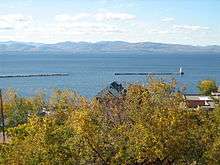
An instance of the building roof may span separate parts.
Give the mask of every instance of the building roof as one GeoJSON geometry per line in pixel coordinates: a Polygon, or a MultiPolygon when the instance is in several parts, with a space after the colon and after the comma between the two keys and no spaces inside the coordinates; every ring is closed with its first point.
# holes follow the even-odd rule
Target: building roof
{"type": "Polygon", "coordinates": [[[213,99],[209,96],[196,95],[190,94],[192,95],[185,95],[185,97],[187,104],[189,108],[195,108],[200,107],[204,109],[214,109],[215,107],[215,103],[213,99]]]}
{"type": "Polygon", "coordinates": [[[220,96],[220,92],[212,92],[212,94],[211,92],[212,96],[220,96]]]}
{"type": "Polygon", "coordinates": [[[108,96],[119,97],[123,95],[125,89],[124,88],[122,85],[123,84],[120,84],[115,81],[113,82],[104,89],[99,92],[96,97],[102,98],[103,97],[108,96]]]}
{"type": "Polygon", "coordinates": [[[212,101],[213,99],[209,96],[195,95],[185,95],[186,100],[199,100],[203,101],[201,100],[206,101],[212,101]]]}

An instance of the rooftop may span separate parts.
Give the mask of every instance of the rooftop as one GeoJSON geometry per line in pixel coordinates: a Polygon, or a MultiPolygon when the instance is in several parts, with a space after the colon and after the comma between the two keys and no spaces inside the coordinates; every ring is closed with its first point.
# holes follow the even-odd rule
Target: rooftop
{"type": "Polygon", "coordinates": [[[212,101],[213,99],[209,96],[195,95],[185,95],[185,98],[188,100],[200,100],[203,101],[201,100],[206,101],[212,101]]]}
{"type": "Polygon", "coordinates": [[[123,86],[115,81],[113,82],[104,89],[99,92],[96,97],[101,98],[107,96],[120,97],[123,93],[124,89],[125,90],[123,86]]]}

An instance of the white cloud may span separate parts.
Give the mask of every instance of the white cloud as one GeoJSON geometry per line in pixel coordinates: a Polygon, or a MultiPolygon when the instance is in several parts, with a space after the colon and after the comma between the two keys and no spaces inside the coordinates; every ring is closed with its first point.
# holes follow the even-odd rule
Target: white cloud
{"type": "Polygon", "coordinates": [[[166,30],[158,30],[156,33],[163,35],[173,34],[170,32],[171,31],[166,30]]]}
{"type": "Polygon", "coordinates": [[[95,14],[96,21],[97,20],[99,21],[103,21],[108,20],[106,21],[117,20],[123,21],[128,20],[134,20],[136,17],[133,15],[126,13],[115,13],[109,12],[105,12],[103,13],[99,13],[95,14]]]}
{"type": "Polygon", "coordinates": [[[13,30],[15,28],[11,27],[3,26],[1,27],[0,25],[0,30],[13,30]]]}
{"type": "Polygon", "coordinates": [[[82,21],[86,20],[99,21],[112,21],[119,20],[121,21],[132,20],[136,18],[135,16],[127,13],[122,13],[104,12],[100,12],[96,13],[82,13],[74,15],[63,14],[57,15],[55,16],[55,20],[58,21],[64,22],[67,21],[82,21]]]}
{"type": "Polygon", "coordinates": [[[57,33],[61,33],[67,35],[84,35],[84,34],[96,36],[119,35],[119,34],[124,35],[127,31],[127,26],[126,21],[129,20],[135,19],[135,16],[125,13],[102,12],[96,12],[98,13],[81,13],[74,15],[63,14],[57,15],[55,17],[55,22],[53,26],[53,27],[57,35],[57,33]],[[121,21],[119,25],[116,21],[121,21]]]}
{"type": "Polygon", "coordinates": [[[111,24],[106,24],[94,22],[62,22],[64,23],[59,23],[55,25],[55,27],[58,32],[67,33],[80,33],[92,34],[102,33],[100,34],[109,33],[121,33],[124,31],[122,30],[116,26],[110,25],[111,24]]]}
{"type": "Polygon", "coordinates": [[[173,28],[178,31],[190,31],[188,32],[193,31],[201,31],[208,30],[211,28],[203,26],[188,25],[173,25],[173,28]]]}
{"type": "Polygon", "coordinates": [[[63,14],[57,15],[55,16],[55,20],[58,21],[64,22],[67,21],[78,21],[86,18],[92,16],[90,14],[86,13],[82,13],[72,16],[67,14],[63,14]]]}
{"type": "Polygon", "coordinates": [[[170,17],[165,17],[160,20],[163,22],[171,22],[175,20],[174,18],[170,17]]]}
{"type": "Polygon", "coordinates": [[[6,15],[0,15],[0,29],[3,30],[9,30],[21,28],[27,27],[32,21],[32,17],[30,16],[25,16],[21,14],[10,14],[6,15]]]}

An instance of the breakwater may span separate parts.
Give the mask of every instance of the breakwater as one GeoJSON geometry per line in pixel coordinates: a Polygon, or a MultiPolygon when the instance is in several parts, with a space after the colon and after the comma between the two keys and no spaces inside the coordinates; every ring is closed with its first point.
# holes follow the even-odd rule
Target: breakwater
{"type": "Polygon", "coordinates": [[[0,75],[0,78],[15,78],[30,77],[48,77],[63,76],[67,76],[70,74],[66,73],[40,73],[36,74],[21,74],[7,75],[0,75]]]}
{"type": "Polygon", "coordinates": [[[184,73],[182,67],[180,67],[178,72],[144,72],[146,73],[142,72],[133,72],[119,73],[115,73],[115,75],[142,75],[147,76],[156,75],[160,75],[162,76],[165,75],[163,76],[168,75],[184,75],[184,73]]]}
{"type": "Polygon", "coordinates": [[[146,76],[150,75],[148,76],[153,75],[182,75],[185,73],[181,72],[182,73],[176,72],[173,73],[169,72],[162,72],[154,73],[156,72],[150,73],[152,72],[149,72],[145,73],[115,73],[115,75],[142,75],[146,76]]]}

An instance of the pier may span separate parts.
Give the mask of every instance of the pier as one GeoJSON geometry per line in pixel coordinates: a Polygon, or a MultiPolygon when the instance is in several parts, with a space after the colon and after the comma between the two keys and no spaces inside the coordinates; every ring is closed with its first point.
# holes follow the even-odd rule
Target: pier
{"type": "MultiPolygon", "coordinates": [[[[146,76],[150,75],[148,76],[153,75],[180,75],[179,73],[172,73],[166,72],[168,73],[164,72],[162,72],[154,73],[156,72],[152,73],[154,72],[150,73],[152,72],[148,72],[146,73],[115,73],[115,75],[142,75],[146,76]]],[[[181,76],[182,75],[184,74],[181,74],[181,76]]]]}
{"type": "Polygon", "coordinates": [[[8,75],[0,75],[0,78],[17,78],[32,77],[48,77],[63,76],[67,76],[70,74],[66,73],[41,73],[37,74],[22,74],[8,75]]]}
{"type": "Polygon", "coordinates": [[[164,76],[169,75],[184,75],[184,73],[181,67],[179,70],[179,72],[144,72],[146,73],[142,72],[133,72],[119,73],[115,73],[115,75],[143,75],[141,76],[145,75],[143,76],[159,75],[163,76],[164,74],[164,76]]]}

